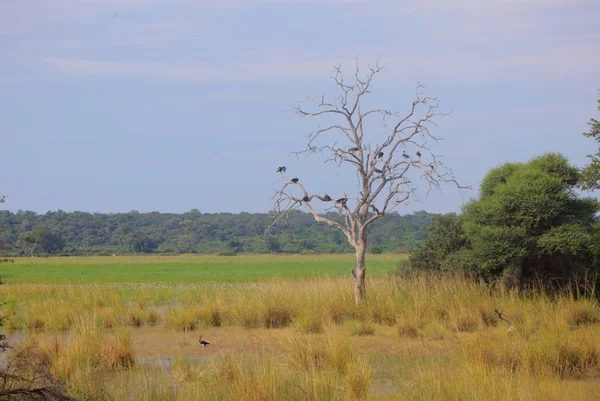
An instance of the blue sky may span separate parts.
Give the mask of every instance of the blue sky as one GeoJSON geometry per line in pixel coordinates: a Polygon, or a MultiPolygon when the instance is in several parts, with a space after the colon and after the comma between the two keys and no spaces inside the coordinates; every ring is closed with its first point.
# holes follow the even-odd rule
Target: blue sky
{"type": "Polygon", "coordinates": [[[288,153],[302,148],[307,134],[323,121],[301,118],[288,111],[304,94],[333,96],[332,67],[336,63],[351,72],[357,55],[365,65],[379,59],[385,69],[375,81],[371,103],[402,111],[409,106],[417,81],[425,85],[427,95],[439,97],[441,109],[454,112],[440,122],[434,134],[444,138],[435,149],[453,169],[459,181],[475,188],[463,196],[450,187],[397,210],[403,214],[422,209],[433,212],[459,211],[461,203],[477,195],[477,186],[488,169],[507,161],[525,161],[544,152],[562,152],[575,165],[585,165],[585,155],[594,151],[594,142],[583,137],[589,118],[598,116],[596,105],[600,83],[600,3],[596,0],[428,0],[419,2],[398,0],[222,0],[218,3],[200,0],[45,0],[1,1],[0,6],[0,192],[8,195],[5,209],[44,212],[55,209],[100,212],[146,211],[181,212],[196,208],[203,212],[265,212],[271,208],[270,198],[277,186],[275,168],[285,163],[290,174],[300,177],[311,192],[326,192],[334,196],[355,190],[355,178],[316,158],[298,159],[288,153]]]}

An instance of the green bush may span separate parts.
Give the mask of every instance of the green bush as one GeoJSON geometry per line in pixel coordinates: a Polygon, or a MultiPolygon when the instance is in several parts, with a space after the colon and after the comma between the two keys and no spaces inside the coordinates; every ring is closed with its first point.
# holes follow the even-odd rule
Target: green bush
{"type": "Polygon", "coordinates": [[[426,241],[414,251],[410,258],[410,267],[417,270],[462,271],[474,273],[484,279],[502,278],[509,287],[526,283],[550,287],[571,284],[574,275],[583,278],[591,270],[597,273],[600,250],[597,246],[600,231],[595,216],[600,209],[600,205],[594,198],[580,198],[574,190],[579,181],[578,169],[570,165],[565,157],[559,154],[550,153],[534,158],[526,163],[508,163],[491,170],[482,181],[479,199],[471,201],[464,206],[462,215],[449,214],[435,218],[434,224],[427,229],[429,235],[426,241]]]}

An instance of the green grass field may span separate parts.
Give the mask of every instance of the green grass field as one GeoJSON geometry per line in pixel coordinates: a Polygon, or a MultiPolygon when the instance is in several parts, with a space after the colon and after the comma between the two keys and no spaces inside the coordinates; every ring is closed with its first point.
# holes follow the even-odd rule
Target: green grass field
{"type": "MultiPolygon", "coordinates": [[[[348,275],[355,262],[353,254],[283,255],[253,255],[230,256],[196,255],[159,256],[73,257],[39,258],[16,258],[14,263],[4,263],[0,265],[0,276],[8,283],[74,284],[120,283],[185,283],[244,282],[277,278],[293,279],[320,276],[341,276],[348,275]]],[[[408,255],[386,254],[384,255],[368,255],[367,261],[369,274],[379,276],[394,269],[400,260],[406,259],[408,255]]]]}

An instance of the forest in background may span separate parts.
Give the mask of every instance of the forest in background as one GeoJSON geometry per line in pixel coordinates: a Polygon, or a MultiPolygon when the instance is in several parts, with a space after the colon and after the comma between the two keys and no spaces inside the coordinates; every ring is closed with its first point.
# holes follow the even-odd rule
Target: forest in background
{"type": "MultiPolygon", "coordinates": [[[[315,222],[311,215],[298,211],[292,213],[284,226],[279,224],[272,228],[272,236],[262,236],[273,219],[268,213],[204,213],[194,210],[181,214],[150,212],[107,213],[65,212],[59,210],[41,214],[29,211],[0,211],[0,255],[6,256],[35,255],[67,255],[145,253],[214,253],[231,254],[245,252],[268,253],[340,253],[354,251],[340,231],[329,226],[315,222]]],[[[412,214],[402,215],[395,213],[386,214],[369,227],[369,251],[375,253],[396,251],[400,252],[413,249],[427,238],[425,227],[430,225],[435,214],[420,211],[412,214]]],[[[336,213],[327,213],[326,217],[341,222],[342,216],[336,213]]]]}

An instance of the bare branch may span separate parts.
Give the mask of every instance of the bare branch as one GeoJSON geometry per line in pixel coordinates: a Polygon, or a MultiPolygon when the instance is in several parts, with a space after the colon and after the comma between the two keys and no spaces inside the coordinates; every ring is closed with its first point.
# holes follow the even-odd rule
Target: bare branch
{"type": "Polygon", "coordinates": [[[499,319],[504,321],[509,325],[508,332],[511,332],[515,330],[515,328],[511,320],[510,320],[503,316],[503,312],[499,311],[496,307],[494,311],[497,314],[499,319]]]}

